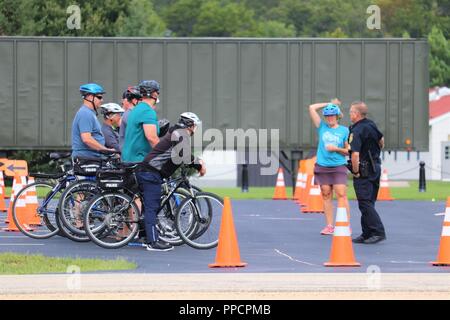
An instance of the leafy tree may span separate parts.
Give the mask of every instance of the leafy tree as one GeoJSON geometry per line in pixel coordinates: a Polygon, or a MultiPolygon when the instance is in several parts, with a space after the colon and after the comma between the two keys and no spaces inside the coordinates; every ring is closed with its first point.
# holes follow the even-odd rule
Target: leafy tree
{"type": "Polygon", "coordinates": [[[0,35],[11,35],[16,33],[21,27],[23,17],[23,13],[19,9],[22,5],[23,0],[0,0],[0,35]]]}
{"type": "Polygon", "coordinates": [[[431,55],[429,67],[430,71],[430,78],[431,86],[435,86],[450,85],[450,41],[445,38],[443,32],[439,29],[437,27],[433,27],[431,32],[428,37],[430,48],[431,55]]]}
{"type": "MultiPolygon", "coordinates": [[[[274,37],[279,37],[288,38],[296,36],[296,31],[294,25],[287,25],[283,22],[272,20],[266,21],[268,22],[263,21],[259,21],[257,25],[257,30],[251,34],[248,34],[248,36],[257,37],[265,37],[269,38],[274,37]]],[[[235,36],[239,36],[238,32],[235,36]]]]}
{"type": "Polygon", "coordinates": [[[210,0],[203,3],[198,17],[193,29],[193,36],[222,37],[231,37],[235,35],[246,35],[255,33],[257,29],[257,25],[253,17],[253,11],[248,9],[243,3],[226,2],[222,2],[218,0],[210,0]]]}
{"type": "Polygon", "coordinates": [[[168,27],[176,36],[183,37],[193,36],[193,30],[194,26],[201,11],[203,0],[178,0],[170,6],[163,10],[162,15],[168,27]]]}
{"type": "Polygon", "coordinates": [[[166,30],[166,24],[162,19],[155,11],[152,2],[150,1],[132,0],[129,9],[129,13],[127,17],[119,16],[117,36],[163,36],[166,30]]]}

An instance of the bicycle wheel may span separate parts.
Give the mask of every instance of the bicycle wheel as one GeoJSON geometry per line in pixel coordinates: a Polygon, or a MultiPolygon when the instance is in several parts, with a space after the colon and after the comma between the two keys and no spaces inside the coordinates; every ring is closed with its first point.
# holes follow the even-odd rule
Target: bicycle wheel
{"type": "Polygon", "coordinates": [[[210,249],[216,247],[218,243],[218,239],[222,217],[223,203],[223,199],[214,194],[205,192],[199,192],[193,197],[186,198],[180,205],[177,211],[176,216],[175,223],[179,236],[190,246],[197,249],[210,249]],[[185,221],[189,221],[193,220],[197,230],[191,235],[187,234],[186,231],[185,221]],[[203,229],[201,233],[197,232],[200,228],[203,229]],[[208,202],[211,205],[201,205],[208,202]]]}
{"type": "Polygon", "coordinates": [[[66,238],[75,242],[88,242],[90,241],[89,237],[85,234],[86,235],[80,235],[72,232],[72,231],[65,227],[61,220],[61,218],[59,214],[59,209],[57,209],[57,215],[56,224],[58,225],[59,231],[58,235],[62,237],[66,238]]]}
{"type": "Polygon", "coordinates": [[[12,213],[13,221],[20,231],[27,236],[36,239],[46,239],[58,234],[59,230],[56,220],[57,216],[58,204],[59,199],[61,196],[61,192],[56,190],[56,186],[53,184],[45,182],[36,182],[26,186],[17,193],[13,202],[12,213]],[[30,191],[36,193],[37,204],[25,207],[25,198],[30,191]]]}
{"type": "Polygon", "coordinates": [[[87,236],[84,228],[83,217],[86,207],[89,202],[93,197],[101,192],[101,190],[97,185],[95,181],[89,180],[83,180],[76,182],[69,185],[64,192],[59,203],[59,212],[61,221],[65,228],[69,230],[73,234],[85,237],[87,236]]]}
{"type": "MultiPolygon", "coordinates": [[[[171,197],[161,209],[157,215],[157,227],[159,235],[159,239],[172,245],[176,246],[184,244],[184,240],[179,236],[175,224],[175,217],[177,208],[181,204],[183,200],[190,196],[188,192],[180,189],[174,192],[171,197]]],[[[185,230],[185,234],[189,236],[194,232],[195,228],[195,222],[192,218],[188,222],[184,221],[183,230],[185,230]]],[[[163,194],[163,200],[166,198],[163,194]]]]}
{"type": "Polygon", "coordinates": [[[138,226],[140,213],[137,205],[133,202],[131,197],[123,193],[117,192],[104,192],[93,197],[86,207],[86,211],[84,215],[84,223],[87,236],[95,243],[101,247],[108,249],[115,249],[124,246],[134,238],[139,230],[138,226]]]}

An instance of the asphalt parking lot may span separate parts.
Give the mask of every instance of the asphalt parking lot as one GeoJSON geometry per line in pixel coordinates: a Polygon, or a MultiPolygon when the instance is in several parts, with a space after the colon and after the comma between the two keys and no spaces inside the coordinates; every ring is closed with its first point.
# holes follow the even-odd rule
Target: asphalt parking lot
{"type": "MultiPolygon", "coordinates": [[[[320,214],[301,214],[298,205],[291,201],[249,200],[232,201],[234,219],[240,250],[241,260],[249,264],[243,268],[208,268],[208,264],[214,262],[216,249],[202,251],[183,245],[170,252],[150,252],[138,247],[126,247],[115,250],[107,250],[99,247],[92,243],[76,243],[61,237],[55,237],[45,240],[35,240],[18,233],[0,231],[0,252],[36,253],[51,256],[114,259],[118,256],[138,263],[138,268],[128,272],[135,273],[224,273],[230,272],[257,273],[331,273],[365,272],[369,269],[388,273],[444,273],[450,271],[450,267],[433,267],[428,263],[436,259],[444,216],[435,214],[445,212],[445,202],[406,201],[378,202],[377,208],[385,225],[388,240],[374,245],[353,244],[356,260],[361,263],[361,267],[350,267],[330,268],[322,266],[329,258],[332,237],[318,234],[324,225],[324,217],[320,214]]],[[[360,214],[355,201],[351,201],[351,224],[354,237],[360,234],[360,214]]],[[[4,226],[5,213],[0,213],[0,228],[4,226]]]]}

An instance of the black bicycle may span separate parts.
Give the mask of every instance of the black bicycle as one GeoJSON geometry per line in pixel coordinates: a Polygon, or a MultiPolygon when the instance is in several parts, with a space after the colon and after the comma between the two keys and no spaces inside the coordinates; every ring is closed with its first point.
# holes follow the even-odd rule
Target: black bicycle
{"type": "MultiPolygon", "coordinates": [[[[143,216],[140,208],[143,204],[143,196],[137,185],[137,180],[135,174],[138,165],[125,166],[120,172],[108,171],[99,174],[98,182],[104,188],[110,188],[110,190],[97,195],[88,203],[84,217],[84,224],[87,235],[95,244],[108,249],[119,248],[126,245],[136,237],[143,227],[143,216]]],[[[180,177],[164,182],[162,193],[161,204],[157,214],[157,226],[160,239],[173,245],[180,245],[185,242],[178,234],[175,225],[175,215],[177,208],[184,200],[193,196],[198,193],[189,183],[187,171],[183,169],[180,177]]],[[[201,229],[196,226],[191,214],[185,217],[192,220],[183,222],[183,232],[188,236],[195,236],[197,231],[201,229]]],[[[179,220],[183,219],[181,214],[179,220]]]]}
{"type": "Polygon", "coordinates": [[[58,207],[62,194],[68,185],[80,179],[74,174],[71,163],[68,159],[72,153],[51,153],[50,158],[58,163],[62,169],[61,173],[50,174],[42,173],[30,173],[29,176],[35,178],[36,182],[27,185],[15,194],[12,210],[12,216],[15,223],[19,230],[24,234],[35,239],[46,239],[58,234],[76,241],[88,241],[88,238],[84,239],[78,237],[72,234],[69,230],[65,229],[61,221],[58,207]],[[25,210],[25,197],[34,191],[35,196],[35,205],[32,207],[28,206],[25,210]]]}

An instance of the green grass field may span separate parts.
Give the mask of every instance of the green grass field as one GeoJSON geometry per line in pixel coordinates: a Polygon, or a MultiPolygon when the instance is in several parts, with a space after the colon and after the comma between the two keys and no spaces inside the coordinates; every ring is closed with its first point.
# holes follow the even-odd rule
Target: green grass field
{"type": "MultiPolygon", "coordinates": [[[[418,192],[418,181],[409,181],[409,187],[391,187],[390,189],[392,197],[398,200],[414,200],[437,201],[446,200],[450,195],[450,182],[434,181],[428,181],[426,185],[426,192],[422,193],[418,192]]],[[[274,191],[274,187],[250,187],[250,192],[246,193],[242,193],[240,188],[205,188],[205,191],[213,192],[221,196],[228,196],[234,199],[272,199],[274,191]]],[[[348,184],[349,188],[348,193],[350,199],[356,199],[351,179],[348,184]]],[[[287,188],[288,196],[292,194],[292,188],[287,188]]],[[[11,192],[10,188],[7,188],[7,195],[11,192]]]]}
{"type": "Polygon", "coordinates": [[[27,255],[12,253],[0,253],[0,275],[34,274],[53,273],[64,273],[68,272],[68,267],[75,266],[80,269],[81,272],[96,271],[128,270],[135,269],[137,265],[123,259],[119,258],[115,260],[86,259],[76,258],[60,258],[46,257],[42,255],[27,255]]]}
{"type": "MultiPolygon", "coordinates": [[[[422,193],[418,191],[418,181],[409,181],[410,187],[390,187],[391,196],[397,200],[412,200],[435,201],[439,201],[446,200],[450,195],[450,182],[432,181],[427,182],[426,188],[426,192],[422,193]]],[[[205,188],[205,191],[213,192],[223,197],[228,196],[232,199],[272,199],[274,191],[274,187],[250,187],[248,193],[242,193],[240,188],[205,188]]],[[[355,193],[352,185],[352,181],[349,181],[349,188],[348,193],[349,199],[353,200],[356,199],[355,193]]],[[[292,188],[287,188],[288,196],[292,194],[292,188]]]]}

